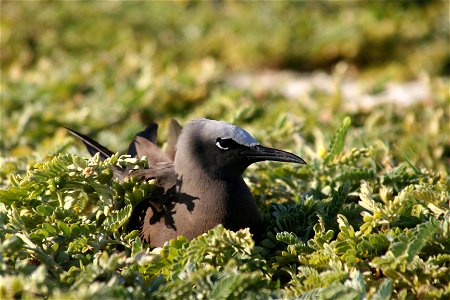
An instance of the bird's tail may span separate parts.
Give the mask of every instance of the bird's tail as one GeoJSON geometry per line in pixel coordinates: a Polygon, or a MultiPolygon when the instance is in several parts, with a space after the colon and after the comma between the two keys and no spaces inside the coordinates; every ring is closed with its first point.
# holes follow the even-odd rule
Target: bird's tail
{"type": "Polygon", "coordinates": [[[74,130],[69,128],[65,127],[70,133],[81,140],[85,145],[90,154],[93,156],[97,153],[101,154],[100,155],[100,158],[102,161],[112,156],[115,153],[110,150],[89,137],[74,130]]]}

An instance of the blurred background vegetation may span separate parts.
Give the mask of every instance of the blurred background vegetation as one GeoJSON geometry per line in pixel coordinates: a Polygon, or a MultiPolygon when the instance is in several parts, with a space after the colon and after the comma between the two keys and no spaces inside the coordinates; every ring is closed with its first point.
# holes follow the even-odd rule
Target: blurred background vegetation
{"type": "MultiPolygon", "coordinates": [[[[197,116],[236,122],[268,144],[296,149],[310,160],[321,153],[330,136],[345,115],[350,115],[356,128],[349,143],[354,146],[381,140],[400,161],[405,155],[421,166],[448,170],[450,151],[448,143],[449,104],[448,77],[450,69],[449,38],[449,1],[409,1],[314,1],[249,3],[226,1],[135,2],[79,1],[1,1],[1,132],[2,180],[11,172],[23,172],[31,162],[40,160],[43,156],[67,149],[73,143],[62,126],[71,127],[91,135],[114,150],[123,150],[134,134],[151,121],[159,121],[165,127],[170,118],[175,117],[184,122],[197,116]],[[423,85],[426,93],[419,102],[407,103],[405,108],[389,102],[359,110],[359,106],[365,100],[358,94],[351,106],[339,87],[346,80],[355,81],[365,94],[378,95],[392,82],[411,82],[423,85]],[[263,88],[280,77],[270,75],[266,81],[257,79],[259,74],[287,72],[287,81],[301,73],[305,79],[321,73],[328,79],[319,90],[316,86],[304,94],[288,98],[278,90],[263,88]],[[256,79],[248,86],[234,80],[243,74],[256,79]]],[[[160,139],[165,140],[163,129],[160,139]]]]}
{"type": "Polygon", "coordinates": [[[129,298],[168,297],[226,294],[239,290],[253,300],[259,292],[262,298],[314,298],[320,293],[326,299],[414,299],[449,299],[448,202],[450,163],[450,28],[450,2],[446,0],[353,1],[278,1],[256,2],[216,1],[1,1],[0,174],[0,298],[69,298],[84,299],[129,298]],[[262,163],[251,167],[244,175],[268,226],[264,241],[256,248],[248,233],[225,232],[221,227],[188,243],[180,237],[160,252],[151,252],[136,236],[116,230],[129,219],[132,206],[148,196],[149,184],[132,180],[121,184],[111,179],[106,169],[117,157],[104,165],[85,160],[69,153],[89,156],[81,143],[67,134],[64,125],[89,135],[114,151],[125,150],[135,133],[154,120],[161,125],[159,140],[164,143],[168,123],[172,117],[183,123],[199,116],[227,121],[244,127],[263,144],[295,152],[308,162],[308,166],[262,163]],[[51,273],[59,268],[61,276],[51,273]]]}

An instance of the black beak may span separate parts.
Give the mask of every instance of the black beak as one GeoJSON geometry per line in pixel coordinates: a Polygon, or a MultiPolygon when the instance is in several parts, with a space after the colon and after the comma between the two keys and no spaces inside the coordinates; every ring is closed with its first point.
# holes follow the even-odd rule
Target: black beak
{"type": "Polygon", "coordinates": [[[244,151],[242,153],[249,161],[251,163],[268,160],[269,161],[289,162],[293,163],[306,164],[306,163],[303,159],[296,155],[286,151],[265,147],[260,145],[256,145],[248,148],[244,151]]]}

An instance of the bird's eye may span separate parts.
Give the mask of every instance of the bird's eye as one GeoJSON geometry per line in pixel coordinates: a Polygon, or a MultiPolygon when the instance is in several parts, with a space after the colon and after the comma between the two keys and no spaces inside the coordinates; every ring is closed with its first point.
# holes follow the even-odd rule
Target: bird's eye
{"type": "Polygon", "coordinates": [[[221,149],[224,150],[229,150],[230,148],[233,144],[233,140],[229,139],[216,138],[216,146],[221,149]]]}

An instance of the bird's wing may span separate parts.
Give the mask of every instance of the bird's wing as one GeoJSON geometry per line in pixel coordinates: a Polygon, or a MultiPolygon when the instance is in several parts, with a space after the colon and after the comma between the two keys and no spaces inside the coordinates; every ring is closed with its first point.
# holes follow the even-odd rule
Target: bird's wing
{"type": "Polygon", "coordinates": [[[166,211],[172,207],[173,200],[176,198],[176,182],[177,178],[173,164],[165,162],[167,163],[159,163],[146,169],[134,170],[128,173],[126,176],[140,177],[142,179],[155,179],[155,188],[148,197],[136,205],[133,210],[127,226],[127,231],[139,230],[142,237],[149,243],[149,236],[148,229],[152,220],[160,220],[165,215],[166,211]]]}
{"type": "Polygon", "coordinates": [[[143,138],[146,139],[152,143],[156,145],[157,141],[157,135],[158,125],[155,123],[151,123],[151,124],[147,126],[144,130],[137,133],[134,140],[130,143],[127,153],[128,154],[132,157],[136,157],[138,155],[137,151],[137,147],[135,143],[138,136],[143,138]]]}
{"type": "Polygon", "coordinates": [[[97,153],[101,154],[100,155],[100,158],[102,161],[110,157],[115,153],[113,152],[87,136],[80,133],[72,129],[70,129],[66,127],[67,130],[73,135],[80,139],[85,145],[90,154],[93,156],[97,153]]]}
{"type": "Polygon", "coordinates": [[[172,162],[168,155],[164,152],[156,145],[157,141],[157,133],[158,125],[155,123],[151,123],[144,131],[138,132],[133,140],[130,144],[127,153],[133,157],[142,158],[140,157],[146,156],[148,160],[150,165],[155,165],[161,162],[172,162]]]}
{"type": "Polygon", "coordinates": [[[166,152],[171,161],[174,161],[176,150],[176,145],[177,141],[182,129],[181,125],[174,119],[172,119],[169,126],[168,137],[166,152]]]}
{"type": "Polygon", "coordinates": [[[162,162],[171,162],[171,161],[167,154],[159,148],[153,143],[149,140],[145,138],[140,136],[136,136],[133,142],[134,143],[137,155],[135,155],[139,158],[145,156],[146,156],[150,165],[152,166],[162,162]]]}
{"type": "Polygon", "coordinates": [[[173,163],[169,162],[160,162],[153,165],[146,169],[133,170],[128,173],[124,178],[129,177],[137,177],[145,180],[156,179],[156,185],[164,189],[164,192],[166,192],[173,188],[176,184],[177,177],[176,174],[173,163]]]}
{"type": "MultiPolygon", "coordinates": [[[[102,161],[112,156],[115,153],[110,150],[89,137],[69,128],[65,127],[70,133],[80,139],[85,145],[89,153],[93,156],[97,153],[99,153],[99,156],[102,161]]],[[[124,168],[117,166],[112,166],[111,168],[113,172],[115,178],[122,178],[125,171],[125,168],[124,168]]]]}

